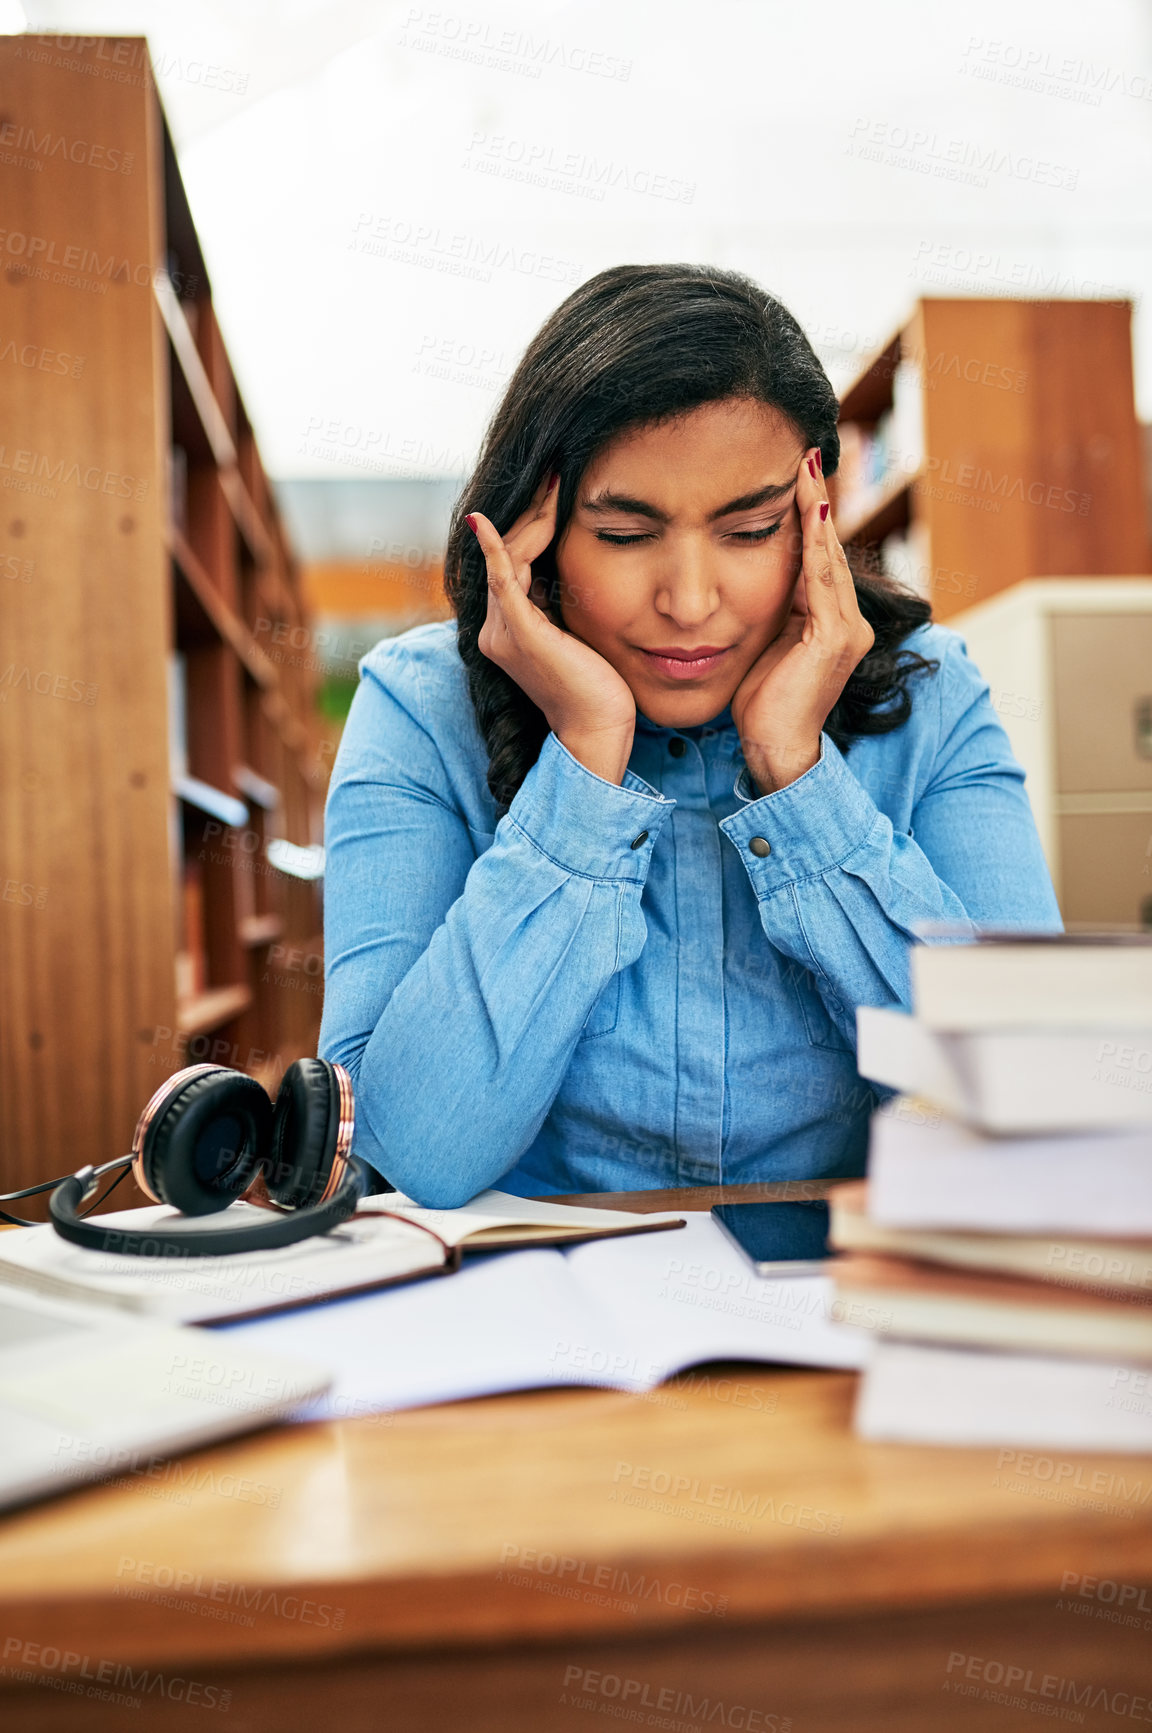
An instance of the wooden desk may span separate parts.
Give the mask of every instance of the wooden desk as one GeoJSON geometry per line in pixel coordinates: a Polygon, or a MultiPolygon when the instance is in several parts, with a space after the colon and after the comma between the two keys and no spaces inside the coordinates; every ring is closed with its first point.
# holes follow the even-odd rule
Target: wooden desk
{"type": "MultiPolygon", "coordinates": [[[[1056,1712],[1064,1723],[1111,1730],[1152,1717],[1152,1459],[1066,1455],[1002,1464],[999,1451],[866,1445],[851,1434],[852,1375],[739,1367],[687,1374],[645,1397],[590,1390],[540,1392],[269,1432],[187,1457],[129,1485],[86,1489],[0,1521],[0,1720],[18,1730],[183,1729],[219,1724],[235,1733],[291,1733],[324,1725],[345,1733],[396,1733],[464,1727],[471,1733],[588,1733],[605,1719],[635,1726],[770,1733],[1023,1729],[1056,1712]]],[[[645,1208],[684,1207],[685,1194],[648,1193],[645,1208]]]]}

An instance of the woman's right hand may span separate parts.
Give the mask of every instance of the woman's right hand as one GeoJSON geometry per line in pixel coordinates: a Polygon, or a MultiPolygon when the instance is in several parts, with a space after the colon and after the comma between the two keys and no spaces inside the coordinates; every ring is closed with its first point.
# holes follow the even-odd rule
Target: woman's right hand
{"type": "Polygon", "coordinates": [[[499,665],[543,713],[551,728],[569,752],[595,774],[620,785],[632,750],[636,715],[635,701],[629,685],[611,664],[592,647],[557,625],[530,595],[533,564],[555,537],[558,476],[541,483],[528,507],[503,538],[482,513],[470,514],[466,520],[477,536],[488,567],[488,613],[477,640],[480,651],[499,665]]]}

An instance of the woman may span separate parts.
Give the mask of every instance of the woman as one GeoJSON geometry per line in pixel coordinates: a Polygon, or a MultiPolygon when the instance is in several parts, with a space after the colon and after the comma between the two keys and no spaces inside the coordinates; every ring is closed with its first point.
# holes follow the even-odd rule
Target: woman
{"type": "Polygon", "coordinates": [[[457,617],[386,639],[365,656],[327,801],[326,993],[319,1052],[349,1068],[357,1091],[357,1153],[423,1205],[456,1206],[490,1185],[522,1195],[859,1174],[876,1093],[854,1070],[855,1008],[909,1003],[909,954],[920,921],[1059,928],[1059,916],[1022,781],[980,675],[955,634],[929,623],[929,606],[879,577],[852,576],[830,517],[825,480],[838,463],[837,398],[794,318],[748,278],[703,266],[647,265],[606,270],[570,295],[534,339],[510,383],[449,531],[445,585],[457,617]]]}

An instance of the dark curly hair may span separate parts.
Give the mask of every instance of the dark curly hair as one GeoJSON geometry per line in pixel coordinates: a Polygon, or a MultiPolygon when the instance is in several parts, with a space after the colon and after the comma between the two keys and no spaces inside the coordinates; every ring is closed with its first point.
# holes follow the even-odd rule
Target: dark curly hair
{"type": "MultiPolygon", "coordinates": [[[[508,808],[548,734],[547,719],[510,676],[477,647],[489,600],[483,551],[463,521],[465,512],[480,510],[503,534],[524,510],[543,475],[560,471],[556,540],[532,568],[545,582],[550,616],[562,626],[554,548],[571,514],[581,479],[593,457],[621,431],[654,424],[718,400],[750,397],[779,410],[822,455],[824,475],[833,475],[839,462],[838,401],[827,376],[796,320],[779,301],[741,273],[688,263],[614,266],[584,283],[553,312],[526,350],[490,423],[477,465],[453,512],[445,555],[445,591],[457,618],[458,647],[480,731],[489,751],[488,787],[498,807],[508,808]]],[[[858,556],[850,555],[861,613],[874,630],[875,643],[851,675],[825,727],[842,750],[858,735],[885,733],[902,726],[911,712],[908,682],[914,674],[937,670],[938,664],[900,646],[908,634],[931,619],[930,604],[876,572],[865,571],[858,556]]]]}

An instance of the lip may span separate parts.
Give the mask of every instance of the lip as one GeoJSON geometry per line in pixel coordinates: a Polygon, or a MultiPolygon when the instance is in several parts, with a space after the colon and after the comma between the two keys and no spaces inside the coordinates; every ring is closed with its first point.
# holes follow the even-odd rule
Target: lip
{"type": "Polygon", "coordinates": [[[658,650],[651,650],[641,647],[641,653],[652,667],[671,678],[681,680],[693,679],[708,675],[717,666],[733,646],[702,646],[697,648],[671,647],[658,650]]]}

